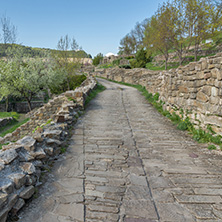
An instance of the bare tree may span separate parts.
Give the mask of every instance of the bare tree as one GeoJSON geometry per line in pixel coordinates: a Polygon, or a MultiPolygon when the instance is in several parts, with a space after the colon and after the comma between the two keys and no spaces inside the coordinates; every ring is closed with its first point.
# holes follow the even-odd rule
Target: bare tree
{"type": "Polygon", "coordinates": [[[11,43],[16,43],[17,39],[17,27],[11,23],[11,22],[10,18],[5,15],[1,18],[2,32],[2,40],[4,44],[11,43]]]}

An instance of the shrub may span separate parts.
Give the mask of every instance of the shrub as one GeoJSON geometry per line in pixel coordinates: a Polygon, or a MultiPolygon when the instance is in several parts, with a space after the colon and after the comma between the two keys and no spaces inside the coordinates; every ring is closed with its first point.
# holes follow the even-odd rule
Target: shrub
{"type": "Polygon", "coordinates": [[[100,64],[100,63],[103,58],[103,54],[100,53],[96,55],[93,59],[93,65],[96,66],[100,64]]]}
{"type": "MultiPolygon", "coordinates": [[[[77,75],[69,76],[70,89],[74,90],[75,88],[80,86],[83,81],[87,78],[84,74],[80,75],[77,75]]],[[[50,89],[51,93],[56,94],[60,94],[68,90],[67,81],[65,80],[64,79],[63,83],[58,86],[52,87],[50,87],[50,89]]]]}
{"type": "Polygon", "coordinates": [[[131,60],[130,63],[131,67],[134,68],[145,68],[147,63],[150,62],[151,62],[151,56],[149,56],[148,57],[147,52],[146,50],[142,48],[143,49],[138,50],[135,57],[135,60],[131,60]]]}
{"type": "Polygon", "coordinates": [[[216,150],[216,146],[214,145],[209,145],[208,148],[210,150],[216,150]]]}

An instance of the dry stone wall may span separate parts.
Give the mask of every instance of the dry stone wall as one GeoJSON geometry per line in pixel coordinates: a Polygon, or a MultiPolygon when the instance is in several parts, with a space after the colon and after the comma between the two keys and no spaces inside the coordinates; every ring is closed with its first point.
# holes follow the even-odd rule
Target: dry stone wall
{"type": "Polygon", "coordinates": [[[214,131],[222,135],[222,53],[218,53],[217,55],[201,59],[200,61],[191,63],[185,66],[180,66],[179,68],[166,71],[152,71],[145,69],[136,69],[130,70],[117,68],[109,69],[96,69],[93,75],[104,77],[112,80],[135,84],[139,84],[146,87],[147,90],[152,93],[160,93],[160,99],[165,102],[164,108],[171,112],[182,109],[185,111],[190,111],[188,115],[193,123],[202,127],[205,128],[209,125],[211,125],[214,131]]]}
{"type": "Polygon", "coordinates": [[[35,112],[30,113],[31,117],[30,121],[25,124],[15,131],[17,132],[2,138],[2,142],[15,140],[17,141],[6,145],[4,145],[0,151],[0,221],[5,222],[9,214],[15,215],[24,205],[26,201],[32,197],[35,191],[35,187],[39,185],[39,179],[42,171],[48,161],[60,153],[61,147],[64,145],[70,126],[74,124],[83,108],[85,99],[89,92],[96,87],[96,80],[92,77],[88,77],[81,86],[74,91],[68,91],[61,95],[56,97],[35,112]]]}

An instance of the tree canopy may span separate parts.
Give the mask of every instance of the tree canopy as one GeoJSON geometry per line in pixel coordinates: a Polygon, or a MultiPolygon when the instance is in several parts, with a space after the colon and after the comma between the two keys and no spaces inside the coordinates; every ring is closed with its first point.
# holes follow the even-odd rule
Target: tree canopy
{"type": "Polygon", "coordinates": [[[168,1],[159,6],[154,15],[150,18],[146,19],[141,23],[137,23],[134,29],[129,33],[120,41],[119,54],[126,54],[135,53],[143,47],[148,51],[154,54],[159,53],[163,54],[165,58],[165,67],[166,69],[170,51],[176,51],[181,65],[184,59],[184,54],[188,52],[192,47],[195,58],[196,61],[197,59],[198,52],[202,43],[209,38],[214,39],[217,43],[222,42],[222,34],[221,30],[222,24],[222,2],[213,0],[171,0],[173,1],[168,1]]]}

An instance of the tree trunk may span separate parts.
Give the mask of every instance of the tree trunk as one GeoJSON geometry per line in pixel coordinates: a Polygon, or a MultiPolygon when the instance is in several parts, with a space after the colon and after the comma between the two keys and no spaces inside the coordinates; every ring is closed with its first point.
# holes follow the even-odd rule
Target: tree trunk
{"type": "Polygon", "coordinates": [[[195,51],[194,60],[197,61],[197,50],[195,48],[195,51]]]}
{"type": "Polygon", "coordinates": [[[26,97],[26,98],[28,105],[29,111],[31,111],[32,110],[31,105],[31,100],[30,99],[26,97]]]}
{"type": "Polygon", "coordinates": [[[167,70],[168,57],[168,55],[165,55],[165,70],[167,70]]]}
{"type": "Polygon", "coordinates": [[[165,60],[165,70],[167,70],[167,60],[165,60]]]}
{"type": "Polygon", "coordinates": [[[6,112],[8,112],[9,102],[8,96],[6,99],[6,112]]]}
{"type": "Polygon", "coordinates": [[[70,89],[70,85],[68,77],[67,78],[67,85],[69,91],[70,89]]]}
{"type": "Polygon", "coordinates": [[[197,61],[198,48],[199,48],[197,43],[195,43],[194,54],[194,60],[197,61]]]}
{"type": "Polygon", "coordinates": [[[183,60],[183,59],[181,51],[179,54],[178,52],[179,59],[179,63],[181,67],[183,60]]]}

